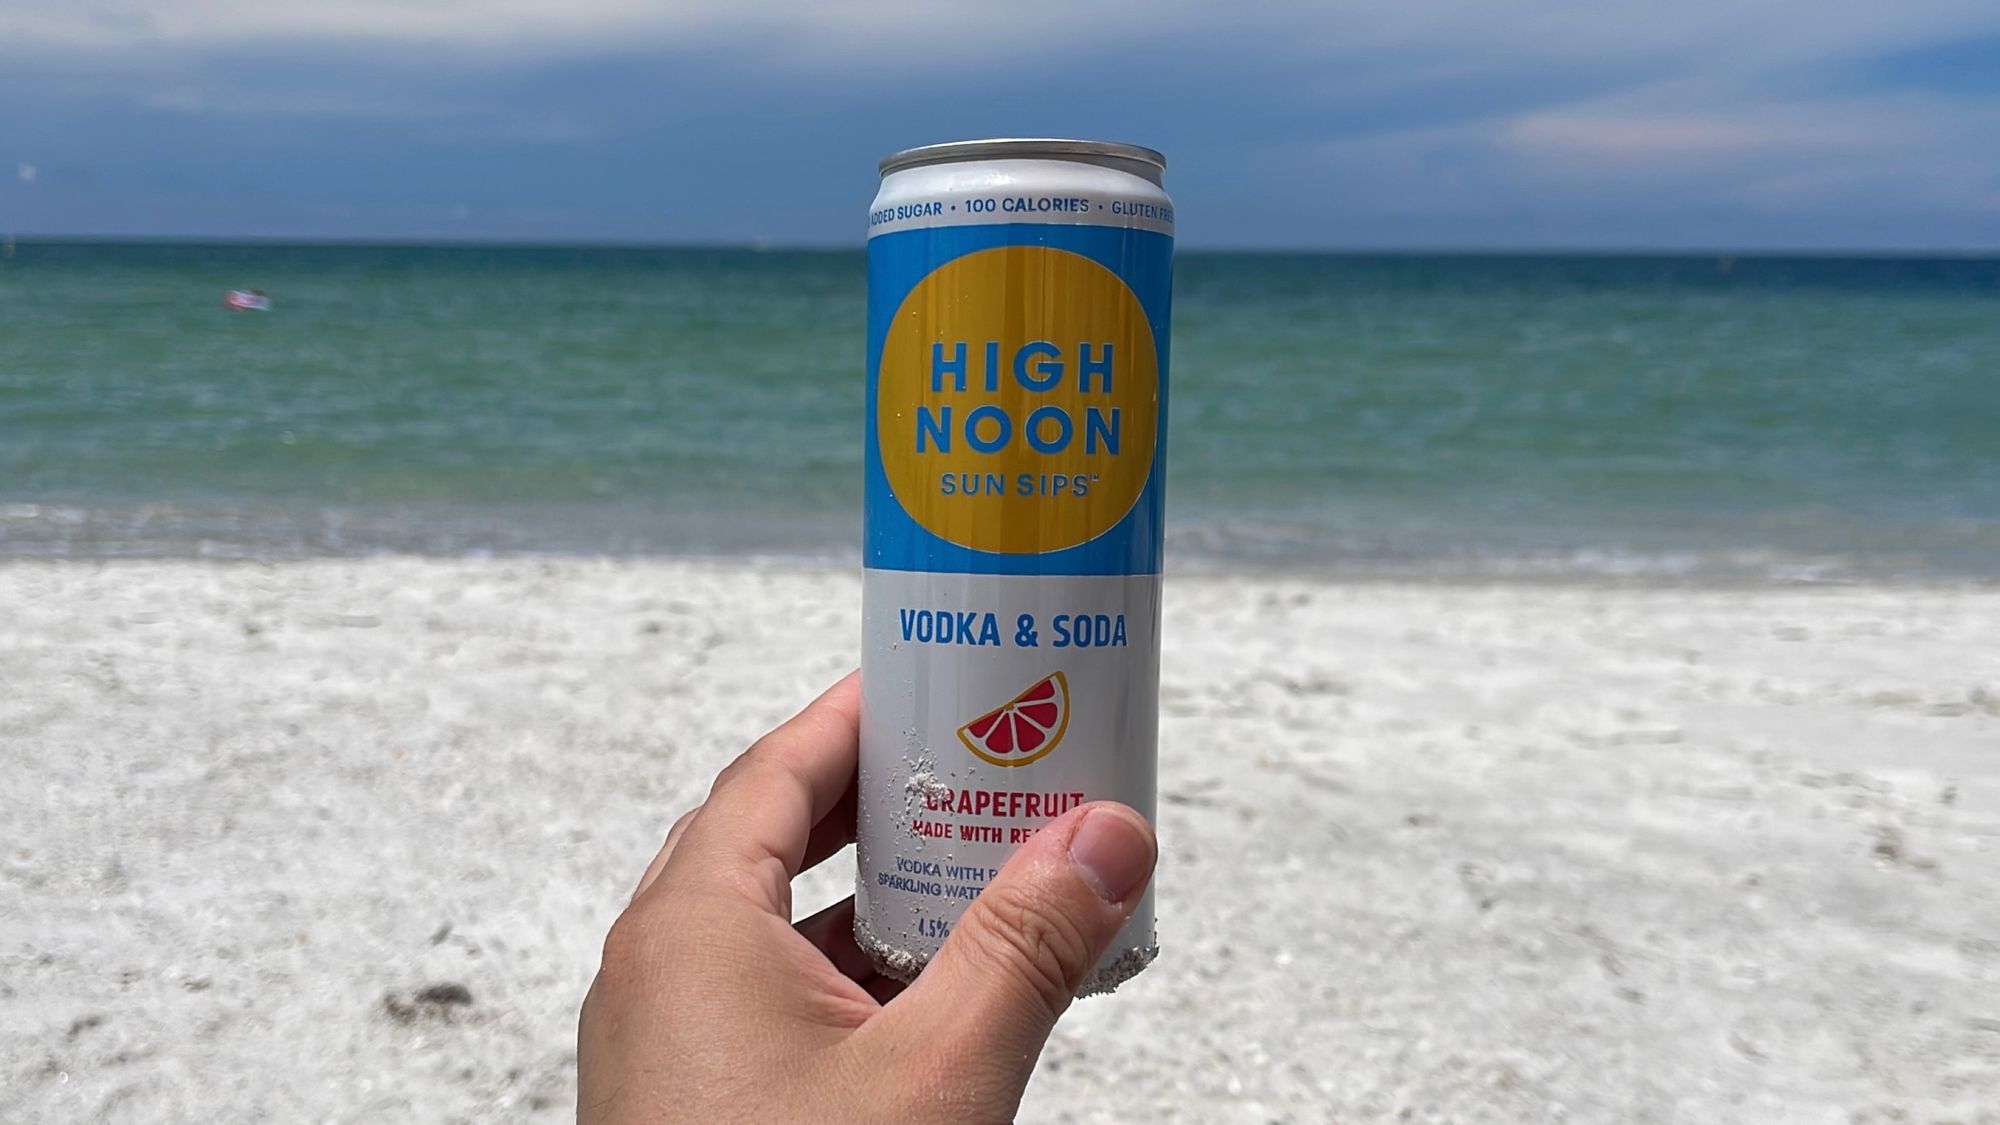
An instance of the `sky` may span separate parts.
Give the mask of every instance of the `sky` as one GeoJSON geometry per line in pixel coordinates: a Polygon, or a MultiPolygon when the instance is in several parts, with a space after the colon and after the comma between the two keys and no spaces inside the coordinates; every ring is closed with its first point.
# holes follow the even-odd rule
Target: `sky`
{"type": "Polygon", "coordinates": [[[2000,247],[2000,5],[1990,0],[1653,0],[1482,0],[923,3],[854,0],[0,0],[0,230],[18,234],[858,245],[880,155],[916,144],[989,135],[1058,135],[1133,141],[1165,151],[1184,246],[1295,249],[1991,250],[2000,247]]]}

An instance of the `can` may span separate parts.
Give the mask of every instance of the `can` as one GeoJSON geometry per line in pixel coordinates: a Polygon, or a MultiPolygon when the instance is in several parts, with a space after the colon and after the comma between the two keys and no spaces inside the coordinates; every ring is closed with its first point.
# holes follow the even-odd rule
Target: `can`
{"type": "MultiPolygon", "coordinates": [[[[1088,141],[1007,139],[952,143],[902,151],[881,161],[881,188],[869,212],[864,596],[855,938],[884,974],[913,979],[1016,847],[1055,817],[1090,800],[1113,799],[1155,816],[1166,409],[1174,211],[1162,184],[1165,158],[1148,148],[1088,141]]],[[[1106,992],[1145,967],[1157,954],[1151,889],[1079,993],[1106,992]]]]}

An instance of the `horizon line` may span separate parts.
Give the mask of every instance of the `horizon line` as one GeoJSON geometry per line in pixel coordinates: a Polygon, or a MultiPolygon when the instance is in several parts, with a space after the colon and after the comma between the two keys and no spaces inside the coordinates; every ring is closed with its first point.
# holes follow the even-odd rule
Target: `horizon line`
{"type": "MultiPolygon", "coordinates": [[[[757,253],[853,253],[865,250],[866,238],[853,243],[730,241],[424,237],[374,236],[27,234],[0,232],[0,239],[17,247],[35,244],[71,245],[246,246],[467,249],[730,251],[757,253]]],[[[1258,255],[1276,256],[1497,257],[1835,258],[1980,260],[2000,258],[2000,243],[1989,246],[1948,249],[1933,247],[1883,248],[1839,247],[1691,247],[1632,245],[1628,246],[1570,247],[1541,245],[1448,247],[1331,245],[1279,247],[1251,245],[1176,246],[1177,254],[1258,255]]]]}

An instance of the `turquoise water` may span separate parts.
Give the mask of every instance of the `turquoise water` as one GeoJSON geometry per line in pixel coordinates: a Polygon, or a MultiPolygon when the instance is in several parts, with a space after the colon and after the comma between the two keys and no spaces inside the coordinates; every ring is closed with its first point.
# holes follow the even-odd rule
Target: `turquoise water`
{"type": "MultiPolygon", "coordinates": [[[[863,286],[860,254],[699,250],[22,243],[0,266],[0,555],[243,555],[527,551],[858,557],[863,286]],[[220,294],[235,286],[267,289],[276,307],[265,315],[226,312],[220,294]]],[[[2000,577],[2000,260],[1183,255],[1177,275],[1169,488],[1171,554],[1177,566],[1268,565],[1362,573],[1768,577],[2000,577]]]]}

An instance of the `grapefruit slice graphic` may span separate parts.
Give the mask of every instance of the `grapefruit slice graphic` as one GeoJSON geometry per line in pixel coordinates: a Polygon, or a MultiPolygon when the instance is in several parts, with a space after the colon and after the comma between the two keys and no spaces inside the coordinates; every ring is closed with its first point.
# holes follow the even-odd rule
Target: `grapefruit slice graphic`
{"type": "Polygon", "coordinates": [[[1027,764],[1043,757],[1055,748],[1066,731],[1069,715],[1069,693],[1065,674],[1058,670],[1040,680],[1003,705],[968,722],[957,731],[960,740],[979,758],[995,765],[1013,767],[1027,764]]]}

